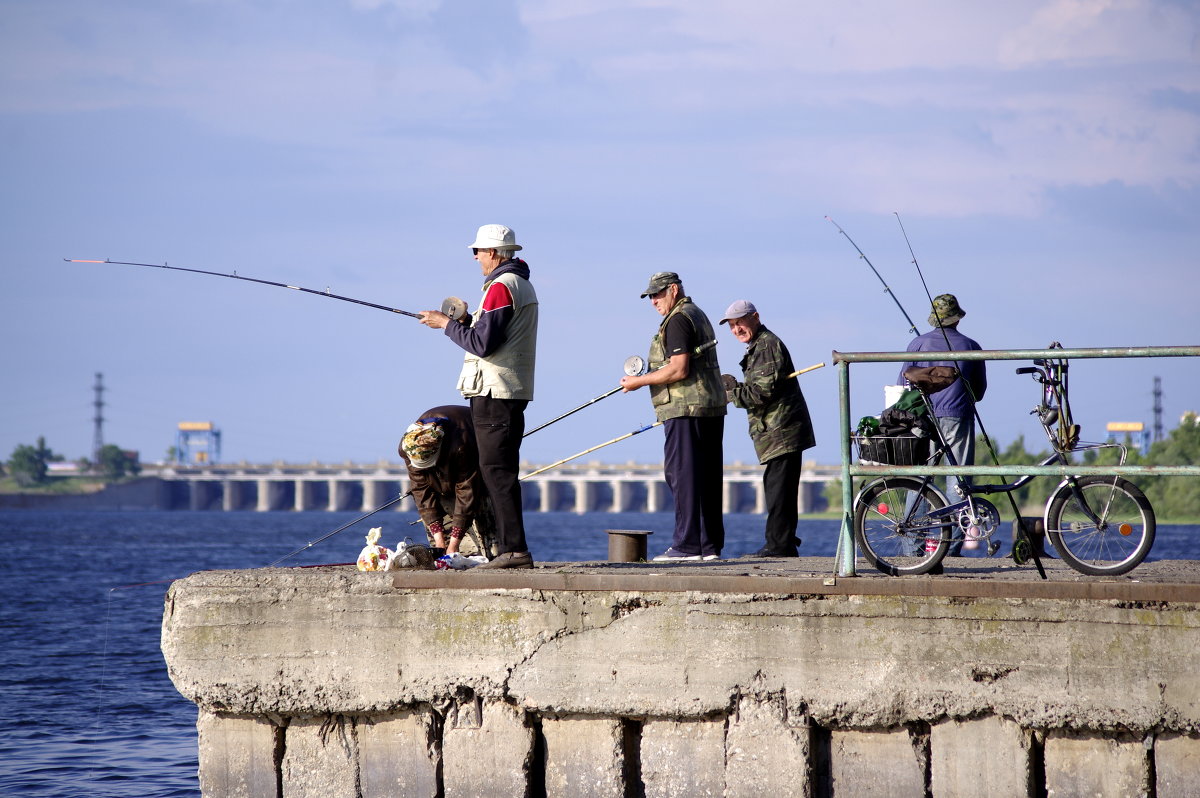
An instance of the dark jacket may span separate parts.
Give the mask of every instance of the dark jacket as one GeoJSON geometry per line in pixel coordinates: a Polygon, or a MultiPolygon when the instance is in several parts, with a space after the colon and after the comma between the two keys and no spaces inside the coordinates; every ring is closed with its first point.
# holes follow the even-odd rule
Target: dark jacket
{"type": "Polygon", "coordinates": [[[413,469],[401,446],[399,452],[407,467],[411,489],[422,521],[427,525],[434,522],[442,522],[445,516],[451,516],[451,526],[457,526],[465,530],[469,527],[485,494],[485,490],[479,470],[478,454],[470,407],[453,405],[431,408],[417,420],[427,423],[433,419],[442,418],[445,432],[435,465],[427,469],[413,469]]]}
{"type": "Polygon", "coordinates": [[[740,364],[745,379],[731,391],[734,405],[747,410],[750,433],[760,464],[784,454],[801,452],[815,445],[815,438],[808,409],[796,377],[787,377],[795,370],[790,354],[781,340],[765,326],[761,326],[749,344],[740,364]]]}

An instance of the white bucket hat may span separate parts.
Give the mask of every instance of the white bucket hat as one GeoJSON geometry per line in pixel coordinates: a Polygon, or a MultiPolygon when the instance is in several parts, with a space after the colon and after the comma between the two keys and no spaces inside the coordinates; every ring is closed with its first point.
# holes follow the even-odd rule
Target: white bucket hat
{"type": "Polygon", "coordinates": [[[516,242],[514,231],[509,227],[498,224],[488,224],[480,227],[477,232],[475,240],[469,247],[475,249],[490,249],[516,251],[523,249],[516,242]]]}

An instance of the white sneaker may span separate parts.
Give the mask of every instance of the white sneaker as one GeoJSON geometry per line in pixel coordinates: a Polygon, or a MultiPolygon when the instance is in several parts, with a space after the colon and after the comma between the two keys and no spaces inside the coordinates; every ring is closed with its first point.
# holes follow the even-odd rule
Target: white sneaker
{"type": "Polygon", "coordinates": [[[704,561],[711,561],[720,560],[721,558],[719,554],[711,553],[703,555],[701,559],[704,561]]]}
{"type": "Polygon", "coordinates": [[[689,555],[669,547],[668,550],[662,554],[654,557],[651,561],[674,561],[678,562],[683,561],[701,561],[701,555],[689,555]]]}

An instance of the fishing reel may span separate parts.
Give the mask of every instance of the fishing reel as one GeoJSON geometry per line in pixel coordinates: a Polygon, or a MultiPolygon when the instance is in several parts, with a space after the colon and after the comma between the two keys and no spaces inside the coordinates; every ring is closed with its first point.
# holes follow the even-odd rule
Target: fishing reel
{"type": "Polygon", "coordinates": [[[467,315],[467,305],[465,301],[457,297],[452,296],[444,299],[441,305],[440,310],[443,314],[447,315],[451,320],[466,324],[467,315]]]}
{"type": "Polygon", "coordinates": [[[625,376],[641,376],[647,373],[648,368],[645,359],[637,355],[629,356],[624,362],[623,369],[625,376]]]}

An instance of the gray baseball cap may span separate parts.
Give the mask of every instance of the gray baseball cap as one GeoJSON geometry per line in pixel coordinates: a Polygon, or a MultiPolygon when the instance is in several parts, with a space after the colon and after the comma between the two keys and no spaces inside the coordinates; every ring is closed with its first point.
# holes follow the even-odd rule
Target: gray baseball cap
{"type": "Polygon", "coordinates": [[[758,312],[754,304],[746,300],[737,300],[726,309],[724,317],[720,320],[720,324],[724,324],[732,320],[741,318],[758,312]]]}

